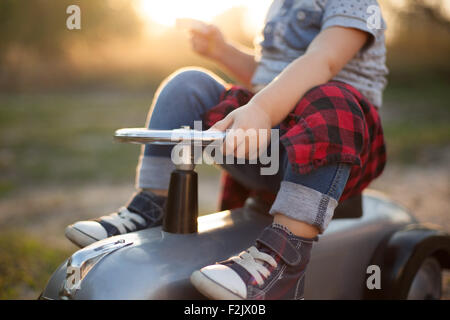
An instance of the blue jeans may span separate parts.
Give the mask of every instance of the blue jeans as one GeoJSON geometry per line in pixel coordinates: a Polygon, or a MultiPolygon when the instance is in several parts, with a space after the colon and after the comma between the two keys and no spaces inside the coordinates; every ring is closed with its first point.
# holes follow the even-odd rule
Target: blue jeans
{"type": "MultiPolygon", "coordinates": [[[[277,193],[276,199],[270,211],[271,214],[280,213],[315,226],[322,232],[326,229],[345,186],[350,172],[350,166],[343,164],[333,164],[319,168],[308,174],[299,174],[293,171],[287,157],[285,150],[280,143],[279,161],[280,165],[278,172],[274,175],[260,175],[260,165],[252,164],[227,164],[221,165],[232,177],[247,187],[257,190],[264,190],[277,193]]],[[[222,80],[213,74],[201,69],[182,69],[171,76],[162,83],[155,96],[147,121],[147,127],[153,129],[174,129],[185,125],[194,126],[194,121],[202,120],[202,115],[219,103],[220,95],[225,88],[222,80]]],[[[167,189],[170,181],[170,173],[175,168],[170,158],[171,152],[171,147],[158,145],[146,145],[140,158],[140,162],[137,169],[137,188],[167,189]]]]}

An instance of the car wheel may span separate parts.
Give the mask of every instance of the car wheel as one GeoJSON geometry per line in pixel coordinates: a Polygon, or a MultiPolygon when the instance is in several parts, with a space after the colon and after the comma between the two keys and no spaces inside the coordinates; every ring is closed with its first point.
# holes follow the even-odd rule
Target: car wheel
{"type": "Polygon", "coordinates": [[[436,259],[432,257],[427,257],[424,261],[419,268],[414,277],[411,283],[407,298],[409,300],[437,300],[441,298],[442,290],[442,275],[440,263],[436,259]]]}

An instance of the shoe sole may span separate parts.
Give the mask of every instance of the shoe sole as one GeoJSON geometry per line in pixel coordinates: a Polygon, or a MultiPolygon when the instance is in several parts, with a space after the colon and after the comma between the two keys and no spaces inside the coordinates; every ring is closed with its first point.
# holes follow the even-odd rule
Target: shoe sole
{"type": "Polygon", "coordinates": [[[196,271],[191,275],[190,280],[191,282],[197,290],[205,296],[210,299],[217,300],[243,300],[243,298],[236,294],[235,294],[229,290],[208,277],[200,271],[196,271]]]}
{"type": "Polygon", "coordinates": [[[80,230],[71,225],[65,228],[65,236],[73,243],[81,248],[85,247],[91,244],[100,240],[95,238],[80,230]]]}

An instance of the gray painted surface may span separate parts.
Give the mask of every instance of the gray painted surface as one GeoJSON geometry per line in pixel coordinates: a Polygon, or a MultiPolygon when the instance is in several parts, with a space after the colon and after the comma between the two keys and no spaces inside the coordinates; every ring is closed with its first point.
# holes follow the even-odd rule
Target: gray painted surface
{"type": "MultiPolygon", "coordinates": [[[[91,245],[93,247],[123,239],[134,243],[106,256],[93,267],[82,281],[79,290],[74,294],[73,299],[202,299],[190,283],[189,278],[193,271],[208,264],[223,260],[249,247],[265,226],[271,223],[271,216],[243,208],[205,216],[199,218],[199,234],[182,235],[165,233],[158,227],[107,239],[91,245]]],[[[366,283],[366,269],[377,246],[383,238],[406,225],[415,221],[405,210],[376,194],[366,192],[363,197],[363,207],[364,213],[363,218],[335,220],[331,222],[326,232],[314,246],[307,274],[305,299],[361,299],[366,283]]],[[[66,275],[66,262],[53,275],[43,293],[43,298],[58,299],[60,290],[64,283],[66,275]]]]}

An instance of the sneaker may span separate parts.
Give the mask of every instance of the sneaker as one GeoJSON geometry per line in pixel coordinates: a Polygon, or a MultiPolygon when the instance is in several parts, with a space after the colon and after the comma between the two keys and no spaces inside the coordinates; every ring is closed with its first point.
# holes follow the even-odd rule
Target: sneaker
{"type": "Polygon", "coordinates": [[[141,191],[134,196],[127,207],[123,207],[117,212],[96,219],[85,221],[79,221],[67,227],[65,231],[66,237],[76,245],[80,247],[84,247],[98,241],[109,237],[127,233],[161,225],[164,212],[164,204],[167,197],[158,196],[147,192],[141,191]]]}
{"type": "Polygon", "coordinates": [[[274,224],[265,229],[256,241],[256,244],[240,254],[222,262],[202,268],[191,275],[191,282],[202,294],[211,299],[224,300],[285,299],[303,299],[304,285],[306,267],[309,261],[312,243],[318,239],[307,239],[295,236],[283,226],[274,224]]]}

